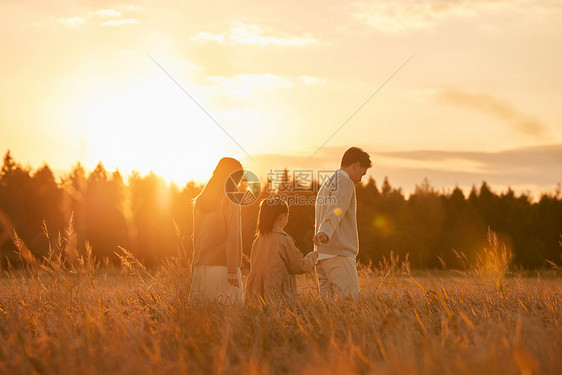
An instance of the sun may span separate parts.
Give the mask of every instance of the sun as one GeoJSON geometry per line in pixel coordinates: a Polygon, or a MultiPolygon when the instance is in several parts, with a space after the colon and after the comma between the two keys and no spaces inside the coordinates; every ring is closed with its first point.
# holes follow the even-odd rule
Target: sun
{"type": "Polygon", "coordinates": [[[86,165],[95,165],[99,160],[109,169],[117,168],[125,173],[136,170],[142,173],[153,171],[167,179],[182,184],[190,180],[205,181],[210,177],[218,160],[230,151],[231,146],[223,133],[201,109],[169,78],[157,72],[123,82],[111,82],[97,83],[83,106],[81,117],[82,135],[86,150],[86,165]]]}

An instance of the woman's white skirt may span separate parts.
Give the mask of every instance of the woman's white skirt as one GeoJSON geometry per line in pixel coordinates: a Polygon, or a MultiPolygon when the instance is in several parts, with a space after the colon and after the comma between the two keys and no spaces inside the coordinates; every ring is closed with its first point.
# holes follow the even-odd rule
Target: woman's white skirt
{"type": "Polygon", "coordinates": [[[240,267],[237,271],[239,287],[236,287],[230,284],[227,279],[227,267],[216,265],[202,265],[194,267],[193,272],[189,299],[192,301],[202,301],[232,303],[243,303],[243,291],[240,267]]]}

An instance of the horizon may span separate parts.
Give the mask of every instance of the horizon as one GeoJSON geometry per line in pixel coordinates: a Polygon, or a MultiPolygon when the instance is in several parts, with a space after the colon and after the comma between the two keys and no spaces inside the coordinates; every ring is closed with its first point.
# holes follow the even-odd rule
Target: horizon
{"type": "MultiPolygon", "coordinates": [[[[371,179],[375,182],[377,189],[380,190],[385,179],[389,179],[388,180],[393,189],[400,190],[406,199],[415,192],[417,188],[428,181],[430,187],[438,194],[447,195],[457,188],[461,189],[466,199],[474,188],[478,191],[485,182],[492,192],[498,195],[504,194],[511,190],[517,196],[528,196],[532,201],[536,202],[544,195],[560,194],[562,183],[555,184],[550,190],[536,190],[531,186],[527,188],[508,185],[495,184],[485,179],[469,184],[460,184],[456,183],[447,185],[436,185],[434,180],[424,175],[419,181],[415,181],[412,186],[404,186],[399,183],[399,178],[395,179],[390,175],[377,173],[377,177],[370,168],[360,182],[364,187],[371,179]]],[[[177,181],[153,170],[145,171],[140,171],[136,169],[129,171],[124,171],[119,168],[110,169],[100,161],[92,167],[85,166],[79,162],[74,163],[70,169],[54,168],[46,163],[36,167],[22,164],[12,153],[10,153],[15,162],[24,168],[34,172],[46,165],[50,168],[58,184],[62,183],[63,179],[69,176],[73,169],[80,164],[84,170],[87,177],[93,172],[100,162],[108,174],[108,180],[111,173],[119,172],[126,186],[129,180],[134,174],[138,174],[141,179],[153,174],[169,186],[174,185],[181,190],[191,183],[202,186],[206,185],[207,179],[203,180],[192,178],[186,178],[185,180],[177,181]]],[[[272,175],[287,170],[292,181],[295,172],[297,174],[302,171],[306,172],[311,170],[296,169],[287,167],[280,168],[256,173],[262,185],[263,186],[272,175]]],[[[316,173],[320,171],[325,172],[334,171],[340,167],[329,169],[325,168],[313,170],[316,173]]],[[[254,172],[253,170],[245,168],[246,171],[254,172]]],[[[209,170],[209,176],[213,173],[209,170]]]]}

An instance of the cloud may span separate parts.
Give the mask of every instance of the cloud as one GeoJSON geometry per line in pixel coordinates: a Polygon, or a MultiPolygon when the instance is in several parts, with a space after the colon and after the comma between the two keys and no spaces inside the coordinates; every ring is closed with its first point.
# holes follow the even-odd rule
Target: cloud
{"type": "MultiPolygon", "coordinates": [[[[354,3],[352,14],[355,18],[372,28],[387,33],[406,32],[414,30],[429,29],[444,21],[454,18],[458,19],[469,18],[480,20],[489,12],[496,21],[498,15],[504,16],[509,13],[515,19],[520,18],[517,23],[526,27],[536,26],[536,20],[539,19],[543,28],[547,22],[559,28],[559,21],[562,8],[558,2],[552,1],[540,1],[536,0],[528,1],[484,0],[458,0],[454,1],[434,0],[410,0],[378,1],[360,0],[354,3]]],[[[498,27],[497,23],[479,24],[478,27],[493,30],[498,27]]]]}
{"type": "Polygon", "coordinates": [[[393,32],[425,28],[430,26],[442,18],[455,14],[469,15],[472,13],[469,8],[465,7],[463,3],[443,3],[432,1],[409,2],[405,4],[402,2],[389,2],[363,3],[359,3],[358,8],[354,15],[359,19],[371,27],[384,32],[393,32]]]}
{"type": "Polygon", "coordinates": [[[212,34],[205,32],[201,32],[195,36],[191,38],[191,40],[198,41],[206,41],[215,42],[220,44],[224,44],[227,40],[227,36],[219,34],[212,34]]]}
{"type": "Polygon", "coordinates": [[[136,24],[139,22],[135,19],[131,19],[123,19],[109,20],[101,23],[100,25],[103,26],[118,26],[127,25],[136,24]]]}
{"type": "Polygon", "coordinates": [[[293,86],[293,83],[290,79],[267,73],[269,74],[243,74],[230,77],[219,76],[207,77],[208,80],[215,84],[218,84],[226,88],[257,88],[270,89],[282,87],[285,88],[289,88],[293,86]]]}
{"type": "Polygon", "coordinates": [[[85,23],[85,19],[81,17],[73,17],[65,19],[60,19],[59,22],[63,24],[66,27],[78,27],[85,23]]]}
{"type": "Polygon", "coordinates": [[[259,90],[265,90],[288,89],[292,88],[298,85],[316,86],[325,82],[324,78],[308,76],[303,76],[293,79],[268,73],[266,74],[242,74],[229,77],[221,76],[213,76],[207,77],[207,80],[216,88],[231,95],[240,96],[249,96],[259,90]]]}
{"type": "MultiPolygon", "coordinates": [[[[424,178],[428,178],[433,186],[439,189],[459,186],[468,191],[473,185],[479,186],[484,180],[495,189],[505,190],[509,186],[518,192],[530,191],[536,196],[543,192],[553,192],[562,180],[562,144],[517,148],[494,152],[427,150],[377,152],[372,146],[363,148],[370,154],[374,165],[367,174],[374,177],[379,187],[385,177],[389,177],[392,185],[403,188],[407,194],[415,191],[415,185],[420,183],[424,178]]],[[[247,161],[247,167],[259,175],[264,177],[270,169],[279,170],[286,168],[293,170],[332,170],[338,168],[341,156],[348,147],[324,147],[309,163],[307,159],[314,150],[307,150],[300,153],[283,153],[255,154],[253,163],[247,161]]]]}
{"type": "Polygon", "coordinates": [[[126,5],[121,8],[129,11],[137,11],[143,9],[139,6],[133,5],[126,5]]]}
{"type": "Polygon", "coordinates": [[[321,85],[326,83],[326,79],[324,78],[312,76],[300,76],[299,78],[305,85],[312,86],[316,86],[321,85]]]}
{"type": "Polygon", "coordinates": [[[492,116],[504,121],[515,130],[522,133],[539,137],[545,136],[548,132],[548,127],[538,119],[532,116],[526,114],[513,107],[511,104],[493,96],[487,94],[464,91],[456,89],[442,89],[435,92],[435,98],[440,101],[445,103],[468,108],[473,109],[492,116]]]}
{"type": "MultiPolygon", "coordinates": [[[[468,161],[479,165],[481,171],[502,173],[506,171],[506,167],[510,167],[513,170],[523,170],[530,171],[537,168],[539,160],[545,166],[562,165],[562,144],[553,145],[539,146],[517,148],[503,151],[493,152],[457,151],[422,150],[406,151],[383,152],[377,153],[382,156],[386,156],[398,159],[404,159],[412,161],[435,163],[444,162],[448,160],[457,160],[468,161]]],[[[557,175],[562,178],[562,171],[557,175]]]]}
{"type": "Polygon", "coordinates": [[[423,150],[387,152],[375,153],[374,160],[380,159],[386,169],[398,171],[403,170],[418,175],[421,171],[428,176],[438,176],[442,180],[446,180],[446,174],[450,175],[449,181],[459,178],[464,184],[477,183],[482,180],[507,186],[536,184],[543,185],[554,185],[562,182],[562,144],[540,146],[526,147],[494,152],[448,151],[431,151],[423,150]],[[472,177],[472,181],[467,180],[472,177]]]}
{"type": "Polygon", "coordinates": [[[102,17],[106,18],[117,17],[121,17],[121,13],[113,9],[102,9],[95,11],[87,13],[89,17],[102,17]]]}
{"type": "Polygon", "coordinates": [[[221,44],[234,44],[253,45],[261,47],[271,45],[288,47],[286,46],[302,47],[319,42],[306,33],[304,36],[284,35],[276,35],[271,29],[264,29],[258,25],[239,23],[224,34],[213,34],[206,32],[201,32],[191,38],[191,40],[203,42],[213,42],[221,44]]]}
{"type": "MultiPolygon", "coordinates": [[[[109,9],[101,9],[87,13],[87,17],[75,17],[59,20],[65,27],[77,27],[87,23],[91,23],[94,22],[101,26],[118,26],[136,24],[138,23],[137,19],[131,18],[122,18],[122,13],[116,10],[107,8],[109,9]],[[103,19],[107,19],[104,22],[103,19]]],[[[125,10],[135,10],[140,8],[132,6],[126,6],[125,10]]]]}
{"type": "Polygon", "coordinates": [[[413,1],[359,2],[356,6],[355,17],[371,27],[384,32],[394,32],[405,31],[430,27],[443,19],[454,16],[468,17],[477,15],[479,10],[485,5],[501,3],[501,0],[459,1],[451,2],[447,2],[431,0],[413,1]]]}

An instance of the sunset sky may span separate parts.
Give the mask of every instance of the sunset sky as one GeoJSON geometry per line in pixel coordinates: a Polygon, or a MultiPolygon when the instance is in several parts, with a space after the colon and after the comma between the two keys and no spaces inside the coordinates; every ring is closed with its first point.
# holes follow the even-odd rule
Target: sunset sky
{"type": "Polygon", "coordinates": [[[562,179],[562,3],[555,1],[255,1],[25,1],[0,1],[0,153],[10,149],[15,160],[36,169],[45,162],[61,174],[79,161],[91,170],[101,160],[108,170],[120,169],[125,175],[134,169],[146,174],[149,170],[182,184],[191,179],[206,180],[221,156],[236,156],[245,167],[264,177],[269,169],[337,169],[342,152],[349,146],[360,146],[370,153],[375,165],[369,173],[380,183],[388,175],[392,184],[410,191],[426,176],[436,188],[479,186],[484,179],[500,191],[510,186],[517,191],[553,191],[562,179]],[[310,156],[411,56],[409,62],[310,160],[310,156]],[[199,108],[186,92],[204,109],[199,108]]]}

